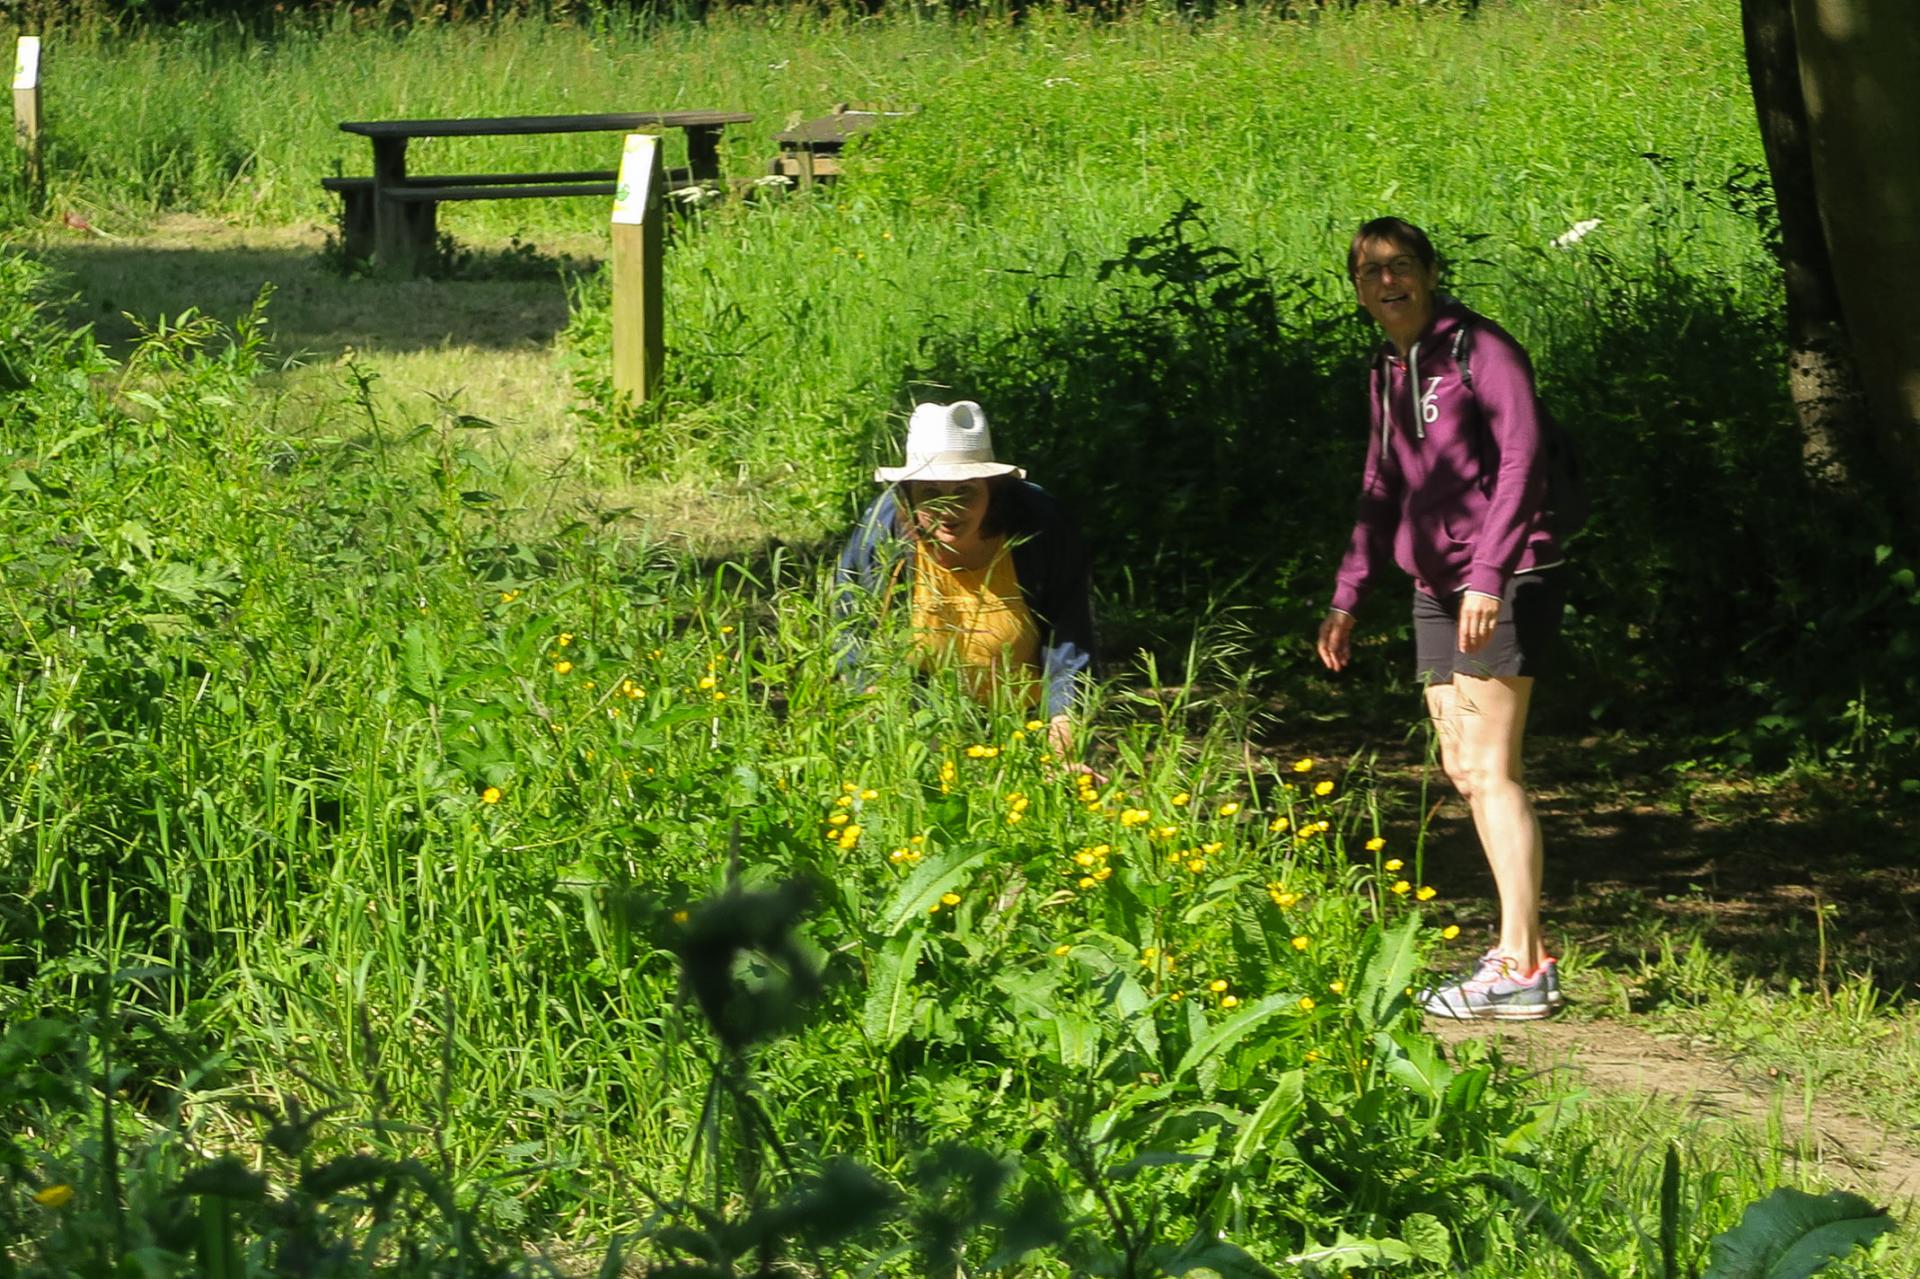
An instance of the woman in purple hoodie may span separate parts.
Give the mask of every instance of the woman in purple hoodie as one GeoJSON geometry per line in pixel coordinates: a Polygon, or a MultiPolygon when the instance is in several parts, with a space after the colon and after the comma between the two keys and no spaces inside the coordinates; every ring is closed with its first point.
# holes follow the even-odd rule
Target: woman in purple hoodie
{"type": "Polygon", "coordinates": [[[1362,597],[1390,560],[1412,578],[1417,665],[1446,773],[1467,802],[1497,886],[1501,908],[1500,937],[1469,976],[1425,993],[1428,1012],[1457,1019],[1550,1017],[1562,1003],[1554,960],[1545,950],[1538,919],[1543,860],[1540,827],[1524,783],[1522,752],[1531,689],[1557,635],[1564,599],[1563,556],[1548,522],[1543,423],[1527,354],[1504,330],[1437,291],[1437,256],[1425,232],[1395,217],[1366,222],[1352,239],[1347,266],[1360,302],[1386,335],[1369,377],[1370,433],[1355,528],[1337,575],[1332,607],[1319,628],[1317,651],[1328,669],[1341,670],[1350,662],[1354,616],[1362,597]]]}

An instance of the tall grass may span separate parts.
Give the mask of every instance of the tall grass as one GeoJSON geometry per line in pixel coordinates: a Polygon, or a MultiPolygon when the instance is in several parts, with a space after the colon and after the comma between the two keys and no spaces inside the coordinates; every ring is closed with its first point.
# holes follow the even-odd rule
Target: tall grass
{"type": "MultiPolygon", "coordinates": [[[[151,336],[124,367],[32,317],[23,263],[5,260],[16,382],[7,392],[13,480],[1,501],[8,626],[0,739],[7,935],[0,984],[10,1027],[84,1017],[114,1063],[100,1095],[132,1166],[97,1145],[93,1106],[56,1107],[24,1086],[46,1062],[4,1060],[5,1220],[44,1258],[139,1244],[159,1274],[192,1266],[178,1239],[182,1195],[219,1196],[176,1170],[259,1134],[307,1196],[250,1219],[278,1240],[313,1202],[312,1159],[363,1152],[434,1169],[453,1194],[442,1211],[495,1239],[605,1237],[706,1166],[708,1042],[684,1013],[670,954],[710,917],[680,913],[720,889],[806,877],[818,898],[802,936],[826,983],[815,1022],[755,1052],[755,1097],[802,1169],[851,1153],[905,1185],[927,1148],[962,1140],[1055,1187],[1073,1217],[1095,1211],[1077,1176],[1105,1176],[1168,1244],[1221,1230],[1267,1261],[1347,1231],[1503,1276],[1571,1273],[1473,1179],[1514,1160],[1532,1193],[1583,1205],[1588,1244],[1624,1261],[1640,1255],[1631,1198],[1599,1196],[1546,1152],[1576,1152],[1575,1174],[1612,1155],[1528,1112],[1483,1056],[1441,1065],[1406,1016],[1416,961],[1446,919],[1445,899],[1420,890],[1417,815],[1379,799],[1335,760],[1248,764],[1235,711],[1150,682],[1107,720],[1104,784],[1061,773],[1035,724],[979,709],[883,660],[853,684],[836,671],[847,624],[814,571],[776,555],[760,567],[699,567],[586,522],[541,526],[537,492],[502,470],[482,424],[456,414],[402,429],[366,411],[365,371],[348,365],[323,430],[287,429],[262,385],[258,320],[230,334],[194,316],[151,336]],[[1123,1173],[1074,1173],[1077,1141],[1123,1173]]],[[[71,1049],[69,1086],[90,1089],[90,1055],[71,1049]]],[[[1702,1229],[1726,1224],[1726,1198],[1698,1209],[1702,1229]]],[[[1748,1194],[1768,1177],[1740,1166],[1725,1174],[1748,1194]]]]}

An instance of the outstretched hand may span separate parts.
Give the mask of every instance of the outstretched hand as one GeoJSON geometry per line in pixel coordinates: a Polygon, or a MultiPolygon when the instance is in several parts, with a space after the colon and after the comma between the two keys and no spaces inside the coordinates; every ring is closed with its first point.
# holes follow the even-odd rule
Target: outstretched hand
{"type": "Polygon", "coordinates": [[[1351,639],[1356,621],[1352,615],[1338,611],[1330,611],[1320,625],[1317,640],[1317,653],[1327,668],[1334,671],[1343,670],[1351,659],[1351,639]]]}

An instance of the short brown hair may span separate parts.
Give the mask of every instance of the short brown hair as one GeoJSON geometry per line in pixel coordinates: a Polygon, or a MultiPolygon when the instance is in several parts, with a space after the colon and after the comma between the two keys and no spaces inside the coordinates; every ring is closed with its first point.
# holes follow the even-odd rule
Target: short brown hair
{"type": "Polygon", "coordinates": [[[1388,216],[1372,219],[1362,224],[1351,241],[1347,257],[1347,272],[1350,278],[1355,274],[1366,245],[1374,241],[1386,241],[1412,252],[1420,261],[1423,268],[1430,270],[1436,265],[1437,257],[1433,244],[1424,230],[1400,218],[1388,216]]]}

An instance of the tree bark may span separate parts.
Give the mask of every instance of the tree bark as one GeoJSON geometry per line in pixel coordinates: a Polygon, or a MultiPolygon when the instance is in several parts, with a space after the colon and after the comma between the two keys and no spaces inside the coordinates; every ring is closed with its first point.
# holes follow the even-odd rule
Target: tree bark
{"type": "Polygon", "coordinates": [[[1920,275],[1920,19],[1912,0],[1792,0],[1814,182],[1841,308],[1868,399],[1875,460],[1910,525],[1920,512],[1920,326],[1913,307],[1920,275]]]}
{"type": "Polygon", "coordinates": [[[1778,216],[1778,254],[1785,281],[1789,387],[1802,437],[1807,474],[1851,490],[1872,441],[1867,402],[1854,359],[1831,264],[1817,198],[1791,0],[1741,0],[1746,61],[1778,216]]]}

